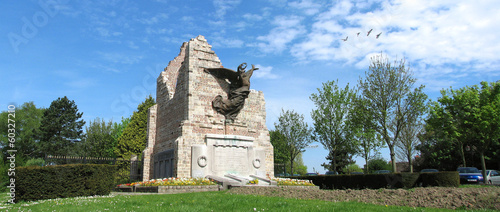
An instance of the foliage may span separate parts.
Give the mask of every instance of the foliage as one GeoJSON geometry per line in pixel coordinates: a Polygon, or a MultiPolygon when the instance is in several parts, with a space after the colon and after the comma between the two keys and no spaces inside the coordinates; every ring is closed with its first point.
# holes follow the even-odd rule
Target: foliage
{"type": "Polygon", "coordinates": [[[480,155],[481,165],[484,176],[486,168],[485,158],[489,154],[488,150],[493,146],[498,145],[500,138],[500,81],[491,83],[481,82],[481,87],[475,85],[470,87],[468,86],[456,90],[450,89],[440,91],[442,95],[437,102],[434,102],[431,111],[431,115],[427,120],[427,124],[426,128],[428,134],[434,134],[438,139],[438,141],[445,141],[449,140],[453,142],[460,153],[462,157],[462,164],[466,166],[464,146],[472,146],[472,149],[478,151],[480,155]]]}
{"type": "Polygon", "coordinates": [[[0,157],[0,192],[3,192],[7,190],[7,188],[6,186],[8,185],[9,181],[8,171],[10,163],[6,163],[9,161],[5,161],[5,164],[2,157],[0,157]]]}
{"type": "MultiPolygon", "coordinates": [[[[450,139],[443,137],[443,134],[439,134],[441,133],[443,128],[433,128],[427,120],[425,135],[419,137],[421,142],[417,147],[421,154],[422,160],[421,168],[434,168],[440,170],[455,171],[458,166],[462,160],[460,148],[450,139]]],[[[431,111],[430,117],[433,116],[431,111]]]]}
{"type": "Polygon", "coordinates": [[[275,130],[271,130],[269,131],[270,135],[270,141],[273,146],[274,163],[285,163],[289,161],[286,146],[286,142],[284,137],[282,134],[275,130]]]}
{"type": "Polygon", "coordinates": [[[337,151],[336,164],[336,169],[334,169],[332,164],[334,159],[330,151],[327,157],[326,156],[327,162],[322,164],[321,165],[321,166],[330,171],[334,171],[338,173],[343,173],[343,168],[351,164],[357,162],[352,159],[353,155],[347,151],[344,151],[344,149],[340,149],[337,151]]]}
{"type": "MultiPolygon", "coordinates": [[[[41,108],[37,108],[33,102],[27,102],[16,108],[15,113],[15,117],[9,117],[15,121],[15,132],[16,142],[15,140],[16,158],[19,166],[22,159],[26,158],[39,156],[37,148],[39,131],[43,114],[45,109],[41,108]]],[[[7,136],[8,128],[7,124],[9,119],[8,115],[8,111],[2,111],[0,114],[0,147],[6,147],[8,144],[8,134],[7,136]]],[[[6,148],[2,148],[2,155],[4,158],[8,156],[6,148]]]]}
{"type": "MultiPolygon", "coordinates": [[[[304,175],[307,173],[307,166],[305,165],[304,164],[302,156],[302,153],[299,153],[295,159],[293,165],[293,173],[288,173],[291,174],[293,177],[293,174],[304,175]]],[[[288,165],[290,165],[288,161],[287,164],[288,165]]]]}
{"type": "Polygon", "coordinates": [[[94,121],[90,121],[89,125],[86,128],[85,141],[84,143],[86,156],[95,157],[104,157],[115,158],[115,153],[116,141],[113,137],[113,131],[114,133],[113,125],[111,121],[107,122],[97,117],[94,121]]]}
{"type": "MultiPolygon", "coordinates": [[[[383,142],[380,136],[375,129],[376,128],[376,124],[371,111],[365,106],[369,103],[361,96],[356,97],[353,111],[351,114],[351,122],[355,125],[354,130],[354,139],[357,139],[359,144],[357,154],[365,159],[365,163],[366,165],[371,158],[379,152],[379,149],[383,147],[383,142]]],[[[370,167],[366,166],[365,173],[369,173],[369,168],[370,167]]]]}
{"type": "Polygon", "coordinates": [[[76,144],[83,138],[83,132],[82,128],[85,124],[85,120],[78,120],[82,117],[83,113],[79,113],[77,106],[73,100],[69,100],[66,96],[53,101],[48,109],[45,110],[41,120],[40,133],[40,148],[42,155],[76,155],[78,151],[76,144]]]}
{"type": "Polygon", "coordinates": [[[331,156],[331,170],[337,170],[338,153],[342,151],[348,154],[354,154],[356,151],[357,141],[353,139],[354,133],[354,125],[350,119],[353,118],[352,113],[353,104],[355,99],[355,90],[350,88],[348,83],[344,89],[338,87],[338,82],[330,81],[323,84],[322,89],[318,89],[318,93],[310,96],[316,107],[311,113],[311,116],[314,122],[314,134],[313,139],[322,144],[329,152],[329,156],[331,156]]]}
{"type": "Polygon", "coordinates": [[[42,158],[31,158],[33,159],[29,159],[24,166],[28,167],[29,166],[44,166],[45,164],[45,160],[42,158]]]}
{"type": "Polygon", "coordinates": [[[133,153],[139,157],[144,149],[147,141],[147,129],[148,113],[148,109],[155,104],[155,100],[150,95],[145,101],[138,106],[137,111],[134,111],[129,123],[127,125],[120,137],[118,137],[117,146],[115,150],[115,156],[129,159],[133,153]]]}
{"type": "Polygon", "coordinates": [[[147,181],[138,182],[123,184],[117,185],[120,186],[181,186],[202,185],[215,185],[217,184],[213,181],[209,179],[205,178],[176,178],[172,177],[170,178],[158,179],[154,179],[147,181]]]}
{"type": "Polygon", "coordinates": [[[115,171],[114,166],[108,165],[84,164],[74,164],[70,165],[49,166],[41,167],[34,166],[28,167],[20,167],[16,169],[16,197],[15,202],[24,201],[30,201],[42,199],[51,199],[59,197],[72,197],[79,196],[102,195],[109,195],[113,186],[113,178],[115,171]]]}
{"type": "Polygon", "coordinates": [[[117,141],[120,136],[122,135],[124,130],[130,122],[131,118],[130,117],[126,118],[121,117],[123,118],[121,120],[118,124],[118,122],[114,122],[112,128],[112,132],[111,134],[114,140],[117,141]]]}
{"type": "Polygon", "coordinates": [[[396,61],[392,64],[382,54],[371,58],[371,63],[367,72],[364,80],[360,79],[360,87],[363,97],[367,103],[366,106],[372,113],[376,124],[376,129],[389,148],[393,169],[396,172],[395,144],[398,142],[402,129],[409,124],[407,120],[414,116],[418,116],[422,114],[421,110],[422,100],[424,95],[422,91],[424,86],[422,85],[414,90],[411,90],[416,80],[412,75],[410,68],[405,66],[405,60],[396,61]]]}
{"type": "Polygon", "coordinates": [[[378,156],[379,157],[372,158],[374,159],[369,160],[367,165],[371,173],[372,172],[378,170],[391,170],[392,168],[392,166],[384,159],[378,156]]]}
{"type": "Polygon", "coordinates": [[[354,172],[363,172],[363,171],[357,164],[353,163],[354,164],[350,164],[346,166],[342,169],[342,172],[346,174],[352,174],[354,172]]]}
{"type": "Polygon", "coordinates": [[[310,135],[311,137],[311,130],[308,126],[306,122],[304,122],[304,116],[297,113],[293,111],[285,111],[283,110],[278,119],[278,123],[275,123],[275,130],[281,134],[282,134],[286,143],[286,150],[288,154],[288,158],[290,162],[290,170],[293,174],[293,167],[295,158],[302,152],[304,152],[305,147],[311,142],[310,135]]]}

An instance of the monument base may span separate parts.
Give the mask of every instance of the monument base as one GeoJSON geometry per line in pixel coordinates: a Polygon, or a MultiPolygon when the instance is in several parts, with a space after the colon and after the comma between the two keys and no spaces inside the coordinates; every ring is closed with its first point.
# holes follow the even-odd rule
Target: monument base
{"type": "Polygon", "coordinates": [[[206,134],[206,145],[193,145],[192,148],[191,160],[192,168],[191,172],[193,178],[199,177],[214,176],[222,177],[235,176],[250,178],[250,176],[258,176],[265,179],[266,166],[271,164],[266,164],[266,159],[265,150],[261,148],[254,148],[254,142],[255,138],[252,137],[233,135],[206,134]]]}

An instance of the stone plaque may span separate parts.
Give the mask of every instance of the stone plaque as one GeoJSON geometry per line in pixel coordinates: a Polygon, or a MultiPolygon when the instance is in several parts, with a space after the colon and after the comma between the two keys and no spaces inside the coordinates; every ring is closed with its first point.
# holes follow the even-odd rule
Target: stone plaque
{"type": "Polygon", "coordinates": [[[244,175],[248,173],[248,148],[235,146],[214,146],[214,172],[220,175],[227,174],[233,174],[244,175]]]}

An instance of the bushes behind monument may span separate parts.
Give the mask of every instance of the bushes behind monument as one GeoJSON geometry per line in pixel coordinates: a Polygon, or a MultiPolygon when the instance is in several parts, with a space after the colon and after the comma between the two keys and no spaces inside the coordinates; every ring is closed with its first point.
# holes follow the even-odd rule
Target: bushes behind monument
{"type": "Polygon", "coordinates": [[[460,185],[458,172],[438,172],[434,173],[400,173],[378,174],[348,175],[332,175],[308,176],[294,177],[300,179],[310,179],[315,185],[320,186],[321,189],[363,189],[367,188],[369,189],[392,188],[411,188],[421,186],[457,187],[460,185]]]}
{"type": "Polygon", "coordinates": [[[116,170],[116,166],[99,164],[72,164],[68,165],[63,165],[39,167],[21,167],[17,169],[16,176],[16,193],[15,201],[30,201],[44,199],[49,199],[81,196],[104,195],[108,195],[111,191],[114,185],[114,177],[116,170]]]}

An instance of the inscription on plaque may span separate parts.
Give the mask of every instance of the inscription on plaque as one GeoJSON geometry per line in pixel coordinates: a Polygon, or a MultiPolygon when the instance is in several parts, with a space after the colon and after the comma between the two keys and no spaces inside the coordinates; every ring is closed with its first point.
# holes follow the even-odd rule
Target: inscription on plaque
{"type": "Polygon", "coordinates": [[[216,173],[223,174],[228,174],[226,173],[235,174],[246,174],[248,171],[248,156],[247,158],[248,150],[246,147],[240,146],[214,146],[214,154],[215,164],[214,168],[216,173]]]}

